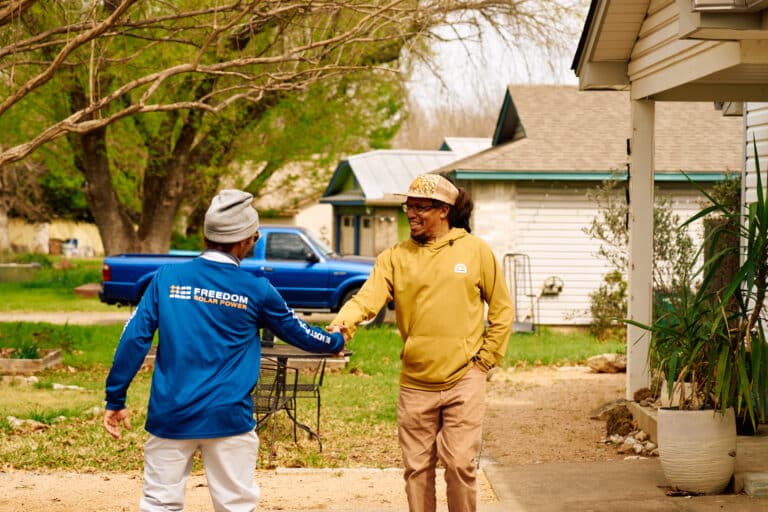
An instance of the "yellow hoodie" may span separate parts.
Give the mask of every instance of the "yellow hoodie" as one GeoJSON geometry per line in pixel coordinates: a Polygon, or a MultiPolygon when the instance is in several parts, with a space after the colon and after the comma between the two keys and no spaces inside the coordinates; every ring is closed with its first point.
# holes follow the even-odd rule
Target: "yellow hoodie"
{"type": "Polygon", "coordinates": [[[404,344],[401,354],[402,366],[400,384],[405,387],[433,391],[451,388],[474,364],[486,371],[495,366],[504,354],[513,322],[513,306],[502,270],[487,243],[459,228],[452,228],[445,236],[422,245],[410,240],[399,243],[379,255],[371,275],[359,292],[340,311],[330,325],[345,325],[352,335],[358,323],[374,316],[386,304],[394,298],[397,324],[404,344]],[[486,303],[488,308],[486,326],[485,315],[486,303]]]}

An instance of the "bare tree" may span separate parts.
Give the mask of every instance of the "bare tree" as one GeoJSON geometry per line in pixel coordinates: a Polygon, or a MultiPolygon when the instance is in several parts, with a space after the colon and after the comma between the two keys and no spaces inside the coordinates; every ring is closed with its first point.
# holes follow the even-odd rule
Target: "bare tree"
{"type": "Polygon", "coordinates": [[[400,148],[434,150],[438,149],[446,137],[480,137],[491,138],[493,133],[498,116],[498,101],[491,101],[487,98],[476,108],[449,106],[442,106],[431,110],[427,110],[417,105],[411,108],[401,128],[393,141],[393,146],[400,148]]]}
{"type": "Polygon", "coordinates": [[[0,253],[11,249],[8,226],[9,212],[13,211],[16,215],[33,222],[45,220],[49,212],[41,198],[42,194],[37,182],[46,170],[42,166],[31,161],[16,162],[0,166],[0,253]]]}
{"type": "MultiPolygon", "coordinates": [[[[442,36],[436,29],[448,25],[472,27],[482,22],[547,46],[558,43],[557,20],[568,19],[574,6],[526,0],[396,0],[371,2],[360,0],[264,0],[254,1],[150,0],[54,1],[11,0],[0,3],[0,81],[0,120],[15,112],[35,113],[0,155],[0,165],[24,159],[42,146],[66,139],[74,154],[74,165],[86,180],[85,193],[108,253],[125,250],[159,251],[167,249],[175,217],[184,198],[205,188],[204,173],[225,168],[232,162],[233,152],[244,144],[240,138],[282,101],[298,99],[314,87],[338,87],[349,76],[361,83],[399,72],[401,56],[428,59],[429,41],[442,36]],[[130,128],[142,148],[122,147],[128,156],[114,154],[120,146],[120,135],[130,128]],[[115,184],[121,179],[135,181],[137,193],[128,198],[115,184]],[[40,105],[47,105],[48,113],[40,113],[40,105]]],[[[256,187],[275,169],[269,166],[252,187],[256,187]]]]}

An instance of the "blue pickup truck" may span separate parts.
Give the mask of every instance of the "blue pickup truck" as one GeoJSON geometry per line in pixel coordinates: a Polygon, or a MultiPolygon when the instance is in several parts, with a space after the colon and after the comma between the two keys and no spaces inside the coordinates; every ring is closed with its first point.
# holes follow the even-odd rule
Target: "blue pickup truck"
{"type": "MultiPolygon", "coordinates": [[[[305,313],[335,312],[356,293],[368,277],[374,264],[374,258],[337,255],[322,242],[305,230],[294,226],[261,226],[259,230],[261,235],[251,254],[241,262],[241,267],[257,276],[266,277],[295,311],[305,313]]],[[[195,256],[196,252],[162,254],[121,254],[105,257],[102,271],[102,288],[98,294],[103,303],[132,306],[137,305],[152,278],[160,266],[186,261],[195,256]]],[[[386,306],[368,324],[375,325],[382,323],[386,313],[386,306]]]]}

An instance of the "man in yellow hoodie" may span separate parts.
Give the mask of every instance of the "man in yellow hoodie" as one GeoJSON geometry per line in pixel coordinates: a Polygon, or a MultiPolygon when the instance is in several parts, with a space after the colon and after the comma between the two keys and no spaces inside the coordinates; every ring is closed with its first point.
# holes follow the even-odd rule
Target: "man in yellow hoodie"
{"type": "Polygon", "coordinates": [[[404,343],[401,355],[402,364],[398,405],[398,434],[403,456],[405,486],[410,512],[432,512],[436,510],[435,471],[438,458],[444,467],[449,511],[471,512],[476,510],[477,493],[476,476],[485,408],[486,373],[503,357],[513,322],[513,306],[502,270],[488,244],[470,233],[469,220],[474,206],[470,195],[445,177],[435,174],[417,176],[410,186],[403,207],[409,221],[411,238],[384,251],[378,257],[370,277],[355,297],[346,304],[330,325],[345,326],[352,335],[358,323],[373,317],[385,304],[394,299],[397,325],[404,343]]]}

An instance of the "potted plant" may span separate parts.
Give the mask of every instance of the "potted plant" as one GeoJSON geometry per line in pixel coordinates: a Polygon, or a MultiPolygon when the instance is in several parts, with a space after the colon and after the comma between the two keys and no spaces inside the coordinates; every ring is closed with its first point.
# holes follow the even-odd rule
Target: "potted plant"
{"type": "Polygon", "coordinates": [[[719,493],[726,487],[734,473],[736,440],[735,415],[732,407],[724,407],[717,397],[718,351],[725,346],[723,324],[719,322],[718,297],[707,284],[714,274],[701,275],[704,267],[683,274],[676,289],[667,291],[656,303],[654,322],[650,325],[635,324],[650,331],[649,362],[652,377],[672,406],[660,408],[657,413],[657,433],[661,465],[666,478],[672,487],[696,493],[719,493]]]}
{"type": "Polygon", "coordinates": [[[736,442],[735,416],[748,418],[753,426],[765,419],[768,384],[768,355],[764,330],[768,273],[768,201],[764,192],[758,163],[757,168],[757,200],[745,209],[742,220],[740,209],[728,205],[705,192],[710,204],[683,225],[714,215],[730,222],[718,222],[706,236],[691,267],[684,272],[677,287],[657,302],[654,319],[650,325],[627,321],[650,332],[649,363],[652,377],[665,383],[663,391],[674,405],[658,409],[657,430],[662,468],[670,484],[682,490],[699,493],[719,493],[726,487],[734,471],[736,442]],[[735,253],[740,254],[737,269],[724,279],[723,263],[735,253]],[[722,240],[735,230],[737,243],[723,244],[722,240]],[[702,432],[697,430],[702,422],[709,422],[702,432]]]}
{"type": "Polygon", "coordinates": [[[768,349],[765,332],[765,316],[768,311],[768,197],[763,187],[760,165],[755,143],[753,140],[756,182],[756,200],[742,208],[735,208],[708,195],[711,204],[693,219],[717,213],[724,220],[706,242],[710,248],[705,266],[710,293],[715,293],[715,307],[717,315],[714,321],[713,332],[717,333],[715,350],[712,355],[717,363],[712,366],[713,373],[708,377],[714,384],[714,400],[723,412],[726,407],[734,407],[738,417],[746,419],[755,427],[766,419],[768,384],[768,349]],[[739,263],[735,273],[723,272],[727,258],[737,259],[739,263]],[[723,244],[718,242],[724,238],[734,238],[735,242],[723,244]]]}

